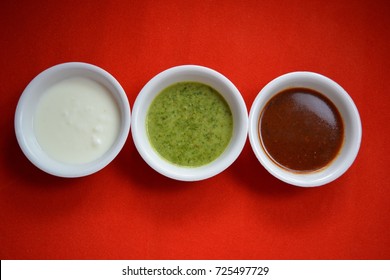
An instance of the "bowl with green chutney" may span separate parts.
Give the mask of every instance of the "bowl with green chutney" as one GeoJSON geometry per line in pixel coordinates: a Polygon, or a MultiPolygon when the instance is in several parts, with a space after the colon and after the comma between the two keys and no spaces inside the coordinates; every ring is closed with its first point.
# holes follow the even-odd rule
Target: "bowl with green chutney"
{"type": "Polygon", "coordinates": [[[302,187],[313,187],[325,185],[337,179],[349,169],[357,156],[360,147],[362,132],[360,117],[357,108],[349,94],[338,84],[329,78],[317,73],[300,71],[284,74],[268,83],[259,93],[252,105],[249,116],[249,138],[253,151],[264,168],[277,178],[289,184],[302,187]]]}
{"type": "Polygon", "coordinates": [[[248,129],[248,112],[244,101],[239,91],[230,80],[218,72],[206,67],[195,65],[182,65],[165,70],[154,77],[145,85],[138,95],[133,106],[132,133],[133,140],[139,153],[148,165],[162,175],[179,181],[197,181],[206,179],[216,175],[228,168],[237,158],[245,145],[248,129]]]}

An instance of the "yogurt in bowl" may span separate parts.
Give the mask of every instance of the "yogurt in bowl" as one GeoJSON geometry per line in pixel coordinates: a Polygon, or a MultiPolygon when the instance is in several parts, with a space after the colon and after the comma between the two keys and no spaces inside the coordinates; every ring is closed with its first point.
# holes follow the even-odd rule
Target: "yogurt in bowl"
{"type": "Polygon", "coordinates": [[[26,157],[36,166],[47,173],[61,177],[79,177],[88,175],[98,171],[111,162],[122,148],[128,136],[130,125],[130,107],[125,92],[115,78],[103,69],[87,63],[72,62],[56,65],[44,71],[31,81],[24,91],[19,101],[15,115],[15,130],[18,142],[26,157]]]}
{"type": "Polygon", "coordinates": [[[247,137],[248,119],[247,110],[243,99],[237,88],[223,75],[209,68],[195,65],[184,65],[171,68],[160,73],[150,80],[140,92],[134,104],[132,118],[132,134],[135,145],[143,159],[154,169],[161,174],[170,178],[182,181],[195,181],[207,179],[221,172],[231,165],[242,151],[247,137]]]}

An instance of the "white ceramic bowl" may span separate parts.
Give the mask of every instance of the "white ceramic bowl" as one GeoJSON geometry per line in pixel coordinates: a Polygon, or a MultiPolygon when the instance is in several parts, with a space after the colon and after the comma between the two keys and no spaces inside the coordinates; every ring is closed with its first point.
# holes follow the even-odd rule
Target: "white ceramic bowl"
{"type": "Polygon", "coordinates": [[[238,89],[223,75],[211,69],[205,67],[193,65],[184,65],[171,68],[160,73],[150,80],[143,88],[137,97],[132,110],[132,135],[136,148],[146,163],[150,165],[156,171],[170,178],[182,181],[196,181],[209,178],[223,171],[234,162],[241,152],[246,142],[248,125],[248,112],[244,101],[238,89]],[[225,99],[229,105],[233,116],[233,136],[228,146],[222,154],[214,161],[206,165],[198,167],[182,167],[171,163],[160,156],[151,145],[148,139],[146,128],[146,116],[150,105],[154,98],[165,88],[175,83],[184,81],[191,81],[203,83],[212,87],[220,93],[225,99]]]}
{"type": "Polygon", "coordinates": [[[27,158],[36,166],[42,170],[50,174],[61,177],[79,177],[89,175],[100,170],[110,163],[115,158],[122,148],[128,136],[130,127],[130,106],[126,95],[123,89],[117,80],[110,74],[106,71],[96,66],[90,64],[78,62],[70,62],[57,65],[47,69],[35,77],[28,85],[25,89],[20,98],[16,109],[15,118],[15,131],[17,139],[21,149],[27,158]],[[38,104],[43,92],[52,85],[70,77],[82,77],[94,80],[106,87],[116,100],[120,113],[121,121],[119,134],[113,145],[99,158],[91,162],[83,164],[69,164],[57,161],[48,156],[41,148],[35,136],[33,124],[33,118],[38,104]]]}
{"type": "Polygon", "coordinates": [[[307,187],[312,187],[324,185],[340,177],[353,163],[358,153],[361,141],[362,133],[361,123],[358,111],[352,99],[342,87],[332,80],[322,75],[311,72],[293,72],[281,76],[273,80],[262,89],[256,98],[251,108],[249,116],[249,139],[253,150],[260,163],[274,176],[285,182],[296,186],[307,187]],[[326,167],[318,171],[307,173],[296,173],[286,170],[275,163],[268,157],[266,152],[263,148],[259,135],[259,120],[264,107],[271,98],[276,94],[288,88],[292,88],[297,87],[309,88],[321,93],[330,99],[338,109],[342,118],[344,126],[344,141],[337,157],[326,167]]]}

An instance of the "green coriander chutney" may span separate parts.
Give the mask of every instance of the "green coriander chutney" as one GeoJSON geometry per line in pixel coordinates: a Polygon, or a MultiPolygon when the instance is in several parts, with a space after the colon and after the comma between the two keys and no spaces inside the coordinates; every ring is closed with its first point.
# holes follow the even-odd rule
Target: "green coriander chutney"
{"type": "Polygon", "coordinates": [[[164,158],[174,164],[187,167],[197,167],[210,163],[223,153],[232,138],[233,124],[233,120],[232,113],[229,106],[221,94],[211,87],[202,83],[194,82],[179,82],[168,87],[158,94],[152,102],[148,110],[146,120],[146,126],[149,140],[156,151],[164,158]]]}

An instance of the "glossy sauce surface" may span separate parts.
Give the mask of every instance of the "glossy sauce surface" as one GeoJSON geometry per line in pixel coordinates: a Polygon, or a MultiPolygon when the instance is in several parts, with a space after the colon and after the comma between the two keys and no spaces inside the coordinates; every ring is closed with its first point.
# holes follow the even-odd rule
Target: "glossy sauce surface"
{"type": "Polygon", "coordinates": [[[261,115],[259,122],[260,139],[264,148],[271,159],[281,166],[289,170],[299,172],[309,172],[321,169],[330,163],[337,155],[342,145],[344,137],[344,131],[343,122],[339,112],[335,106],[330,100],[320,93],[310,89],[304,88],[292,88],[283,91],[272,97],[265,107],[261,115]]]}

